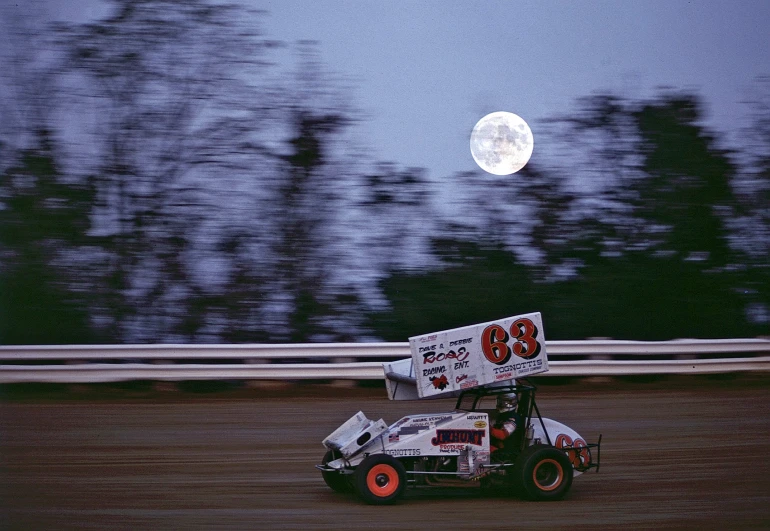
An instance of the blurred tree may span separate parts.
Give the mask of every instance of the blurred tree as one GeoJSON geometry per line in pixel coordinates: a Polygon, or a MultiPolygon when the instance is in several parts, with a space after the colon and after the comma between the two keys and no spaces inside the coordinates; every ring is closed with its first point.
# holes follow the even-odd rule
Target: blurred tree
{"type": "Polygon", "coordinates": [[[740,280],[737,287],[747,304],[746,311],[748,320],[755,328],[758,335],[770,336],[770,76],[761,76],[753,85],[749,102],[750,124],[741,134],[743,167],[732,183],[736,201],[731,222],[731,246],[736,251],[737,259],[733,265],[740,280]]]}
{"type": "Polygon", "coordinates": [[[327,249],[322,240],[329,228],[336,203],[334,183],[330,182],[327,170],[330,140],[345,124],[346,118],[334,111],[326,112],[298,105],[291,109],[290,120],[291,136],[289,140],[290,150],[284,157],[285,165],[281,170],[276,200],[282,211],[277,218],[274,250],[277,260],[274,293],[283,296],[287,312],[286,325],[288,334],[281,339],[296,342],[305,342],[331,332],[321,320],[333,310],[327,289],[329,266],[336,261],[333,255],[324,253],[327,249]]]}
{"type": "Polygon", "coordinates": [[[542,311],[550,339],[605,337],[656,340],[684,337],[726,337],[746,335],[752,330],[745,318],[733,265],[737,260],[729,245],[730,206],[736,202],[730,187],[737,170],[715,139],[701,124],[702,108],[695,95],[666,93],[648,102],[630,102],[608,94],[581,99],[579,112],[560,121],[565,127],[561,137],[569,151],[567,171],[529,166],[511,180],[477,179],[472,175],[460,176],[472,189],[464,198],[462,223],[447,225],[447,238],[434,242],[433,250],[443,265],[437,270],[416,274],[395,271],[382,283],[393,309],[377,317],[380,331],[390,339],[530,311],[542,311]]]}
{"type": "Polygon", "coordinates": [[[22,9],[4,6],[2,33],[8,38],[0,54],[0,94],[0,255],[0,344],[17,344],[91,343],[99,340],[91,328],[89,298],[85,280],[87,266],[80,258],[91,241],[87,234],[91,224],[89,213],[94,190],[87,183],[68,180],[62,169],[62,150],[55,133],[59,100],[56,70],[51,69],[50,38],[39,30],[38,12],[35,6],[22,9]]]}
{"type": "Polygon", "coordinates": [[[459,230],[465,233],[463,239],[477,242],[481,247],[508,250],[515,253],[517,260],[530,265],[546,260],[545,252],[559,236],[551,230],[555,227],[555,220],[561,218],[571,198],[561,181],[546,173],[535,162],[531,162],[514,176],[493,176],[476,172],[463,172],[454,177],[454,193],[450,201],[447,216],[450,230],[459,230]]]}
{"type": "Polygon", "coordinates": [[[93,23],[56,26],[64,70],[51,70],[71,89],[65,100],[68,113],[79,110],[77,134],[71,135],[73,180],[94,185],[89,276],[93,319],[113,341],[308,341],[358,337],[363,319],[362,286],[372,274],[374,261],[357,261],[359,243],[348,229],[356,219],[357,198],[349,196],[360,184],[351,167],[362,157],[346,157],[341,148],[354,115],[335,86],[325,79],[312,43],[302,43],[298,74],[290,80],[267,78],[266,50],[277,47],[254,30],[255,15],[235,5],[214,5],[201,0],[183,2],[114,0],[112,14],[93,23]]]}
{"type": "Polygon", "coordinates": [[[529,268],[517,261],[515,255],[502,247],[482,246],[467,239],[448,239],[435,239],[432,244],[433,252],[441,258],[441,266],[427,271],[393,271],[381,284],[389,303],[389,309],[371,315],[370,325],[376,334],[388,341],[404,341],[411,336],[434,331],[478,323],[520,313],[541,310],[534,294],[535,288],[529,268]]]}
{"type": "Polygon", "coordinates": [[[361,297],[367,304],[364,328],[375,337],[402,341],[405,336],[398,334],[405,328],[415,328],[414,317],[435,315],[433,309],[424,314],[427,302],[419,300],[419,294],[411,291],[401,292],[400,285],[419,284],[426,271],[439,264],[431,249],[431,240],[441,223],[439,215],[432,202],[431,185],[424,170],[420,168],[399,168],[396,164],[380,162],[359,181],[351,224],[359,237],[356,247],[362,250],[356,256],[356,271],[361,280],[361,297]]]}
{"type": "Polygon", "coordinates": [[[95,339],[91,331],[86,294],[73,291],[73,277],[77,275],[70,255],[87,244],[86,233],[90,225],[89,213],[93,191],[88,187],[62,183],[55,160],[54,146],[48,130],[38,130],[38,146],[21,151],[17,165],[7,168],[0,179],[0,344],[41,344],[92,343],[95,339]]]}
{"type": "Polygon", "coordinates": [[[686,94],[670,94],[643,106],[634,113],[641,139],[640,148],[641,166],[646,178],[637,180],[631,187],[636,193],[635,215],[646,222],[644,235],[654,247],[657,254],[677,257],[681,260],[701,262],[703,270],[722,268],[727,264],[729,252],[726,226],[719,213],[734,200],[729,186],[736,170],[725,152],[717,147],[714,136],[706,131],[700,123],[703,114],[698,97],[686,94]]]}
{"type": "Polygon", "coordinates": [[[729,246],[727,217],[735,199],[730,186],[736,175],[736,169],[727,152],[719,148],[715,137],[702,126],[703,112],[699,99],[694,94],[663,94],[659,100],[645,105],[635,113],[641,138],[640,150],[645,177],[633,184],[638,198],[634,213],[645,222],[644,235],[653,246],[646,255],[652,283],[647,288],[669,296],[657,297],[659,304],[646,306],[647,311],[659,314],[659,333],[665,337],[735,337],[747,331],[743,305],[735,290],[735,278],[727,268],[734,260],[729,246]]]}
{"type": "Polygon", "coordinates": [[[426,253],[422,252],[427,245],[426,235],[433,233],[438,221],[438,215],[432,202],[432,187],[423,168],[400,168],[394,163],[379,162],[359,180],[357,199],[353,207],[358,215],[354,220],[355,226],[360,229],[364,239],[362,245],[366,250],[364,257],[375,265],[373,269],[380,272],[397,268],[408,269],[412,268],[419,269],[425,265],[426,253]]]}
{"type": "MultiPolygon", "coordinates": [[[[549,180],[534,164],[517,173],[519,179],[487,177],[474,173],[463,173],[455,176],[452,196],[445,210],[439,212],[444,215],[434,223],[435,235],[425,239],[434,258],[421,267],[395,263],[389,267],[389,275],[379,283],[389,303],[387,308],[371,315],[370,325],[375,332],[388,340],[401,341],[412,335],[458,326],[462,326],[540,309],[536,298],[538,274],[545,274],[534,265],[543,262],[541,252],[557,235],[551,231],[552,225],[541,226],[556,215],[566,197],[553,180],[549,180]]],[[[423,231],[431,226],[423,223],[423,231]]]]}
{"type": "Polygon", "coordinates": [[[355,280],[341,273],[352,247],[342,228],[350,202],[347,196],[355,178],[344,152],[348,130],[354,121],[354,113],[322,67],[313,42],[300,42],[298,48],[298,60],[295,72],[282,83],[288,83],[274,107],[282,135],[274,146],[275,164],[272,175],[261,183],[265,216],[256,228],[267,237],[267,245],[258,265],[267,273],[261,323],[272,341],[298,342],[348,340],[357,333],[361,310],[355,287],[355,280]]]}
{"type": "Polygon", "coordinates": [[[379,162],[359,180],[356,192],[356,201],[351,210],[355,213],[350,222],[350,231],[359,235],[355,246],[362,250],[356,254],[356,270],[364,273],[363,295],[372,309],[381,309],[386,301],[378,283],[391,271],[421,271],[437,263],[430,250],[430,238],[436,235],[440,222],[440,217],[432,201],[433,189],[424,168],[401,168],[393,163],[379,162]]]}
{"type": "Polygon", "coordinates": [[[729,185],[736,172],[725,151],[718,149],[715,140],[700,123],[703,114],[697,97],[686,94],[663,94],[655,100],[637,104],[602,95],[587,99],[576,116],[566,119],[568,136],[578,138],[599,133],[607,140],[590,155],[600,169],[586,169],[579,179],[592,187],[591,178],[598,172],[600,194],[592,193],[593,210],[576,209],[578,222],[569,227],[569,245],[575,246],[564,254],[574,260],[577,276],[551,286],[551,296],[562,297],[563,307],[573,309],[548,318],[549,329],[560,337],[606,336],[636,339],[670,339],[678,337],[728,337],[747,332],[740,299],[736,295],[729,265],[732,259],[728,243],[727,206],[734,202],[729,185]]]}
{"type": "MultiPolygon", "coordinates": [[[[199,260],[197,275],[192,265],[202,252],[193,242],[202,237],[203,221],[221,214],[226,200],[243,192],[226,188],[269,164],[269,153],[258,135],[268,122],[267,90],[258,85],[265,63],[264,51],[275,44],[260,37],[253,13],[234,5],[212,4],[203,1],[113,0],[114,14],[94,23],[61,25],[59,43],[67,53],[64,64],[78,90],[73,101],[84,102],[83,120],[91,127],[80,150],[79,166],[89,173],[97,192],[93,215],[105,250],[99,257],[104,279],[96,291],[101,301],[95,310],[114,340],[144,341],[181,340],[205,325],[198,296],[205,296],[205,260],[199,260]],[[93,153],[91,161],[83,153],[93,153]]],[[[208,231],[204,237],[217,239],[208,231]]],[[[226,227],[232,220],[221,220],[226,227]]]]}
{"type": "Polygon", "coordinates": [[[227,270],[226,279],[220,284],[203,284],[197,289],[188,306],[188,312],[184,321],[189,337],[198,337],[210,341],[221,341],[227,343],[252,343],[269,342],[275,339],[270,336],[269,328],[264,326],[264,319],[262,314],[264,302],[267,298],[265,273],[259,269],[253,255],[249,250],[254,240],[254,236],[244,229],[231,229],[219,235],[215,250],[227,270]]]}

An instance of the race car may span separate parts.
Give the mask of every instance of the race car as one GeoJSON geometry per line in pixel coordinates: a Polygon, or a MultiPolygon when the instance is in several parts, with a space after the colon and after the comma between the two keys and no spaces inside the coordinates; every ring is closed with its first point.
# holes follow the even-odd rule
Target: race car
{"type": "Polygon", "coordinates": [[[599,467],[601,438],[594,444],[590,444],[568,426],[541,416],[535,401],[535,386],[525,382],[513,384],[474,388],[461,393],[452,412],[409,415],[388,426],[381,420],[373,422],[360,411],[322,441],[327,450],[318,468],[328,486],[335,491],[356,494],[365,502],[378,505],[394,503],[402,497],[407,487],[479,487],[536,500],[559,500],[569,491],[574,476],[599,467]],[[505,448],[492,452],[490,445],[490,427],[494,424],[496,396],[514,394],[518,397],[518,413],[523,420],[522,427],[514,432],[505,448]]]}
{"type": "Polygon", "coordinates": [[[406,416],[389,426],[382,420],[372,421],[360,411],[322,441],[327,451],[318,467],[327,486],[338,492],[353,492],[369,504],[389,504],[401,499],[407,487],[481,487],[518,495],[533,500],[558,500],[567,495],[574,477],[592,469],[599,470],[601,438],[590,444],[574,430],[561,423],[541,416],[535,400],[536,387],[522,377],[548,371],[542,319],[538,312],[409,338],[413,358],[382,364],[390,400],[408,400],[457,397],[455,409],[450,412],[406,416]],[[515,404],[516,427],[502,445],[492,444],[491,435],[502,414],[495,405],[499,396],[515,404]]]}

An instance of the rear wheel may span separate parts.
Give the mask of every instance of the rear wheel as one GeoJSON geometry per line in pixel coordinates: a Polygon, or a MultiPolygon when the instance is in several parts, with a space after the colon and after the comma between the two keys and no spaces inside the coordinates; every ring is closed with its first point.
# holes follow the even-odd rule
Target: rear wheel
{"type": "Polygon", "coordinates": [[[403,464],[391,456],[384,454],[376,454],[367,457],[356,469],[355,476],[355,484],[357,493],[366,503],[380,505],[394,503],[402,496],[406,485],[406,473],[403,464]]]}
{"type": "Polygon", "coordinates": [[[564,452],[550,446],[542,445],[536,445],[527,448],[518,458],[514,466],[513,477],[516,488],[526,497],[533,500],[548,501],[557,500],[563,498],[571,487],[573,476],[573,469],[569,459],[564,452]]]}
{"type": "MultiPolygon", "coordinates": [[[[345,493],[350,492],[351,487],[346,476],[338,472],[328,472],[322,471],[322,476],[325,482],[330,488],[336,492],[345,493]]],[[[341,457],[339,453],[329,449],[323,457],[322,464],[324,465],[341,457]]]]}

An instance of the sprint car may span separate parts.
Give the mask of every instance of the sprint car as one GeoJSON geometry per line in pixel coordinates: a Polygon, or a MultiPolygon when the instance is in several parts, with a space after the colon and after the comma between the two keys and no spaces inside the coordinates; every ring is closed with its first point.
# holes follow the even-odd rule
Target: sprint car
{"type": "Polygon", "coordinates": [[[525,382],[476,388],[460,393],[454,411],[406,416],[388,427],[382,420],[372,422],[360,411],[326,438],[323,443],[327,450],[318,468],[325,482],[332,490],[343,493],[355,493],[365,502],[378,505],[394,503],[402,497],[407,487],[478,487],[535,500],[559,500],[569,491],[574,476],[599,467],[601,438],[594,444],[590,444],[568,426],[541,416],[535,401],[535,386],[525,382]],[[494,453],[490,451],[490,426],[494,423],[496,395],[516,393],[518,400],[518,413],[524,421],[523,426],[515,431],[510,444],[494,453]]]}
{"type": "Polygon", "coordinates": [[[597,443],[590,444],[574,430],[559,422],[542,417],[535,401],[536,387],[523,378],[548,371],[548,362],[541,313],[530,313],[484,323],[409,338],[412,358],[383,364],[388,397],[392,400],[413,400],[457,397],[455,409],[448,413],[409,415],[389,426],[381,419],[373,422],[360,411],[322,441],[327,450],[318,467],[327,486],[338,492],[354,492],[371,505],[397,502],[407,487],[479,486],[538,500],[558,500],[567,494],[576,475],[599,467],[601,435],[597,443]],[[519,425],[500,450],[490,444],[490,430],[497,420],[496,398],[501,395],[516,398],[519,425]]]}

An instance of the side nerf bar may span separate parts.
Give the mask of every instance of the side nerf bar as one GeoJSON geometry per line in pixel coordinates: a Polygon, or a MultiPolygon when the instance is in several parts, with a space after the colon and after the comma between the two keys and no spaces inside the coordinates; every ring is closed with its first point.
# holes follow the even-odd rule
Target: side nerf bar
{"type": "Polygon", "coordinates": [[[571,447],[567,447],[559,448],[563,451],[568,454],[573,462],[580,462],[578,456],[577,459],[572,459],[575,455],[570,455],[574,452],[576,454],[587,449],[589,457],[587,465],[576,466],[575,469],[581,472],[585,472],[591,469],[596,469],[597,474],[600,467],[601,453],[600,455],[601,448],[602,436],[600,433],[598,443],[589,443],[585,446],[571,447]],[[596,449],[595,456],[593,450],[596,449]]]}

